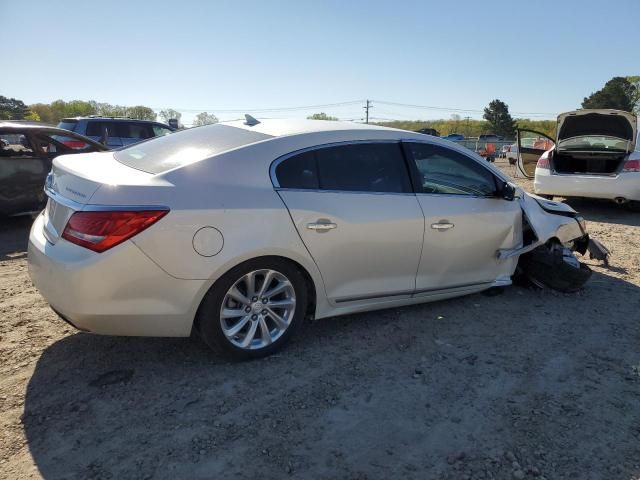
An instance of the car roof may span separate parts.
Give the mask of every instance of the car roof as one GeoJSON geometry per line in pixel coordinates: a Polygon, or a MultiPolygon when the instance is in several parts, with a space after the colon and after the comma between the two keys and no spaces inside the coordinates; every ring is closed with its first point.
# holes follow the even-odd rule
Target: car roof
{"type": "Polygon", "coordinates": [[[361,131],[388,131],[393,130],[408,133],[412,132],[374,125],[340,121],[313,120],[307,119],[263,119],[257,124],[252,126],[241,120],[226,122],[222,124],[257,132],[276,137],[321,132],[334,132],[354,130],[361,131]]]}
{"type": "Polygon", "coordinates": [[[7,130],[20,130],[24,131],[29,130],[43,130],[61,132],[63,133],[68,131],[45,123],[40,122],[12,120],[8,120],[6,121],[0,121],[0,129],[7,130]]]}
{"type": "Polygon", "coordinates": [[[61,119],[60,122],[70,121],[91,120],[103,121],[105,120],[119,122],[126,122],[147,123],[156,124],[171,128],[170,126],[158,121],[152,120],[147,120],[137,119],[125,117],[112,117],[90,116],[78,116],[76,117],[66,117],[61,119]]]}

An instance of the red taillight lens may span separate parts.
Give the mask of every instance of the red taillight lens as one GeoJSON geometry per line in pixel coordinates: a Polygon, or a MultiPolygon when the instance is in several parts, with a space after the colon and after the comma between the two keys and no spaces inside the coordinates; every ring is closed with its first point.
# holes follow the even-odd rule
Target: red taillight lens
{"type": "Polygon", "coordinates": [[[539,158],[536,165],[536,168],[545,169],[550,169],[550,165],[548,157],[546,155],[539,158]]]}
{"type": "Polygon", "coordinates": [[[628,160],[624,163],[623,167],[623,171],[632,172],[640,172],[640,160],[628,160]]]}
{"type": "Polygon", "coordinates": [[[144,230],[156,222],[169,212],[166,210],[155,210],[151,211],[97,211],[77,212],[72,215],[65,228],[62,237],[70,242],[97,252],[103,252],[123,242],[144,230]]]}
{"type": "Polygon", "coordinates": [[[83,142],[84,141],[70,140],[66,140],[62,142],[65,146],[66,146],[72,149],[83,149],[87,147],[87,143],[83,142]]]}

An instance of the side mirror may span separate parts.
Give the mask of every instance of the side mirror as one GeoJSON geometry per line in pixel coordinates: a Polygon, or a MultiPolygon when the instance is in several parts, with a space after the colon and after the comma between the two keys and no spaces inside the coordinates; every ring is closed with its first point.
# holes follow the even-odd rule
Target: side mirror
{"type": "Polygon", "coordinates": [[[498,192],[500,196],[504,199],[508,201],[513,201],[515,197],[516,190],[515,187],[506,182],[503,182],[498,192]]]}

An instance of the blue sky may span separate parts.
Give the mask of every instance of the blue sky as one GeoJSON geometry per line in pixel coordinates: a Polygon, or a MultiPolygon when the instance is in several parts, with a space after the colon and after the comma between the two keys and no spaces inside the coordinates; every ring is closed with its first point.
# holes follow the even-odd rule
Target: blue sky
{"type": "MultiPolygon", "coordinates": [[[[640,74],[640,55],[637,50],[640,21],[640,0],[583,1],[566,0],[526,2],[494,0],[443,2],[387,0],[209,1],[58,1],[0,0],[0,42],[4,46],[0,79],[0,95],[20,98],[27,103],[88,99],[126,105],[142,104],[158,109],[169,107],[182,111],[185,124],[199,111],[210,111],[222,119],[238,118],[241,114],[224,110],[256,111],[261,109],[338,103],[374,99],[371,117],[407,119],[449,118],[455,109],[472,110],[458,114],[480,118],[482,108],[494,97],[505,101],[516,115],[551,119],[556,113],[577,108],[583,97],[600,88],[610,77],[640,74]],[[443,107],[450,110],[421,109],[382,104],[377,101],[443,107]]],[[[319,110],[350,120],[363,117],[363,102],[338,106],[287,111],[256,112],[259,117],[305,116],[319,110]]]]}

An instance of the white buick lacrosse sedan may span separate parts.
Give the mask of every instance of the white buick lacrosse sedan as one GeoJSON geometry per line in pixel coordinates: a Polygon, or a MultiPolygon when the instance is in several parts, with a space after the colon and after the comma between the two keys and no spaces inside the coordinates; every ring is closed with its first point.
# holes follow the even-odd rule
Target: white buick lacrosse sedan
{"type": "Polygon", "coordinates": [[[581,287],[591,272],[574,257],[572,251],[584,253],[589,243],[582,219],[570,207],[529,195],[512,185],[509,178],[471,151],[437,138],[400,130],[341,122],[297,120],[257,120],[247,115],[247,120],[194,128],[115,151],[57,157],[45,186],[49,204],[32,226],[29,245],[29,269],[34,283],[58,315],[82,331],[115,335],[188,336],[194,329],[215,350],[239,358],[263,356],[284,345],[304,320],[443,299],[510,284],[516,268],[537,283],[568,292],[581,287]]]}

